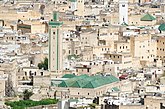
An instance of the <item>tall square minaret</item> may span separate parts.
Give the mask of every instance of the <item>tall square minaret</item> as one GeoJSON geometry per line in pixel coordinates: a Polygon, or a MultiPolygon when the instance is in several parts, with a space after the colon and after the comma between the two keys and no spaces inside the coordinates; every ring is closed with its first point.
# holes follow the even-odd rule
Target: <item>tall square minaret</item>
{"type": "Polygon", "coordinates": [[[49,23],[49,64],[48,62],[49,71],[58,73],[61,72],[62,72],[63,66],[63,61],[62,46],[63,33],[62,32],[62,26],[63,22],[60,22],[58,18],[59,13],[57,12],[53,12],[53,21],[52,19],[49,23]]]}
{"type": "Polygon", "coordinates": [[[128,0],[119,0],[119,22],[121,25],[124,21],[127,25],[128,23],[128,0]]]}

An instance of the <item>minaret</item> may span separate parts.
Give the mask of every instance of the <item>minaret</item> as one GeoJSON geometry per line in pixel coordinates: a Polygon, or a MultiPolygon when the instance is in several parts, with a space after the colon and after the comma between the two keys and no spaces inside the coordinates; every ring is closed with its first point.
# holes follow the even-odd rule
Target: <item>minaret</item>
{"type": "Polygon", "coordinates": [[[128,23],[128,0],[119,0],[119,22],[121,25],[124,21],[127,25],[128,23]]]}
{"type": "Polygon", "coordinates": [[[161,13],[165,13],[165,0],[162,0],[161,3],[160,7],[161,11],[161,13]]]}
{"type": "Polygon", "coordinates": [[[73,11],[77,10],[77,0],[70,0],[71,4],[71,11],[73,11]]]}
{"type": "Polygon", "coordinates": [[[60,22],[58,17],[59,13],[57,12],[53,12],[53,21],[52,19],[49,23],[49,71],[59,73],[61,72],[63,68],[63,64],[62,59],[63,61],[62,48],[62,36],[63,38],[62,30],[62,26],[63,22],[60,22]]]}

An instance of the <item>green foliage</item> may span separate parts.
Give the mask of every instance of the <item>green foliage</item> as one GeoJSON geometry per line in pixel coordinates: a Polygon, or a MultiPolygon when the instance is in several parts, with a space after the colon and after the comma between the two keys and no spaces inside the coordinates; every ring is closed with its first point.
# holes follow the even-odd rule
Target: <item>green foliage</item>
{"type": "Polygon", "coordinates": [[[44,61],[40,61],[42,62],[38,64],[38,68],[41,69],[43,68],[44,70],[48,70],[48,58],[45,57],[44,61]]]}
{"type": "Polygon", "coordinates": [[[33,94],[34,93],[27,91],[29,90],[25,90],[23,93],[23,99],[25,100],[29,100],[29,99],[33,94]]]}
{"type": "Polygon", "coordinates": [[[98,105],[94,103],[93,104],[89,104],[89,107],[92,109],[96,109],[94,108],[98,105]]]}
{"type": "Polygon", "coordinates": [[[162,77],[165,77],[165,70],[162,75],[162,77]]]}
{"type": "Polygon", "coordinates": [[[25,100],[16,101],[12,102],[8,101],[10,102],[5,102],[5,104],[11,107],[13,108],[11,109],[25,109],[27,107],[32,107],[42,105],[56,104],[58,101],[57,99],[44,99],[40,101],[25,100]]]}

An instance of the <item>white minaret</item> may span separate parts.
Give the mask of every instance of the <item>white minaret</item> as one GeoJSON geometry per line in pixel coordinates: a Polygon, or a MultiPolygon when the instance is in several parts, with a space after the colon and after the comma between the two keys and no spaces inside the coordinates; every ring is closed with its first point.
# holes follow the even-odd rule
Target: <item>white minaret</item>
{"type": "Polygon", "coordinates": [[[119,22],[121,25],[124,21],[127,25],[128,23],[128,0],[119,0],[119,22]]]}
{"type": "Polygon", "coordinates": [[[70,0],[71,4],[71,11],[73,11],[77,10],[77,0],[70,0]]]}

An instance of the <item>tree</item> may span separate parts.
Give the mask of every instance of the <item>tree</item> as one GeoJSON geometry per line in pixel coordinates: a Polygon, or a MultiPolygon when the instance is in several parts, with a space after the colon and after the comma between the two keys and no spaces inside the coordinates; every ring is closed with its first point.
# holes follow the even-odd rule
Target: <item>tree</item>
{"type": "Polygon", "coordinates": [[[38,68],[41,69],[48,70],[48,58],[45,57],[43,62],[42,60],[41,63],[38,64],[38,68]]]}
{"type": "Polygon", "coordinates": [[[23,92],[23,100],[29,100],[30,98],[33,94],[30,90],[29,92],[27,89],[23,92]]]}

